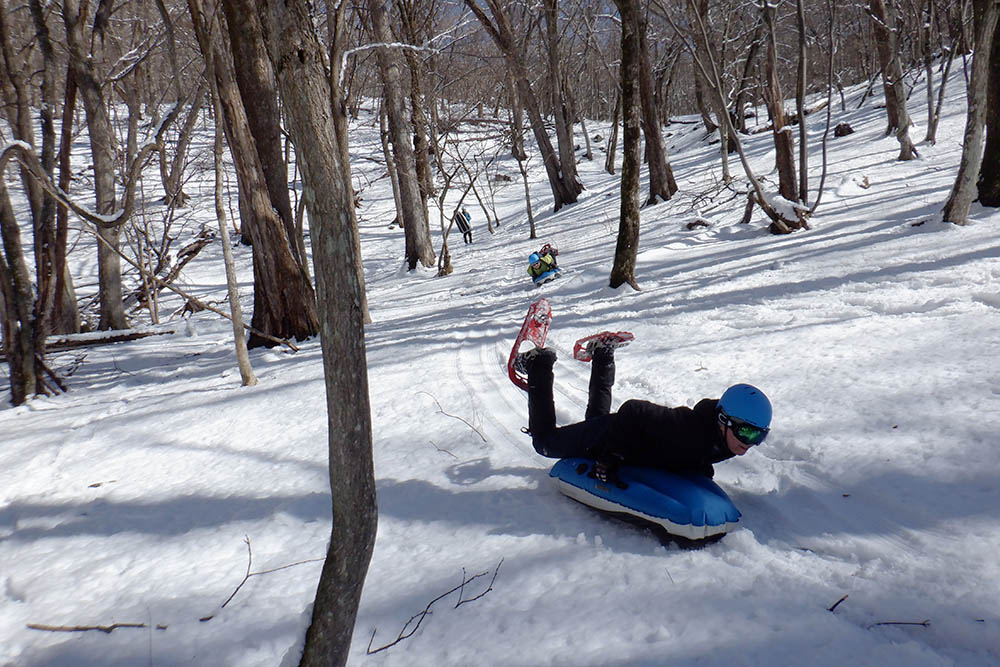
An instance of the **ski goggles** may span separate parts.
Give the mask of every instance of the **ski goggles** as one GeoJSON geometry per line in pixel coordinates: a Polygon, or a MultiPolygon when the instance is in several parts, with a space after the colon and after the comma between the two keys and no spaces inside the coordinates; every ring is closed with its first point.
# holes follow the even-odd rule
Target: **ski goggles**
{"type": "Polygon", "coordinates": [[[769,429],[756,426],[740,419],[722,414],[719,420],[724,420],[724,424],[730,428],[737,440],[748,447],[758,445],[763,442],[769,433],[769,429]]]}

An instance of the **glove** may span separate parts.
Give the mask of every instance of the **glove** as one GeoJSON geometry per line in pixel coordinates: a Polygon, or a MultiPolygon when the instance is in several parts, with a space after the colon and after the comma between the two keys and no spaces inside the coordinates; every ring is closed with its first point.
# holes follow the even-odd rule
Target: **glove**
{"type": "Polygon", "coordinates": [[[618,469],[622,462],[621,456],[616,454],[604,453],[597,457],[588,476],[604,484],[613,484],[618,488],[623,490],[627,488],[627,484],[619,479],[618,474],[618,469]]]}

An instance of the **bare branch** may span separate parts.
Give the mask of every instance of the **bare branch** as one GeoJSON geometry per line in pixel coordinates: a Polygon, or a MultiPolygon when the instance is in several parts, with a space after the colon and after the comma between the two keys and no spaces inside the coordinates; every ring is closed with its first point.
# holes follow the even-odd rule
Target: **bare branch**
{"type": "MultiPolygon", "coordinates": [[[[459,585],[440,595],[429,602],[422,611],[410,617],[398,634],[395,640],[376,649],[371,648],[377,629],[373,629],[367,650],[369,656],[387,649],[414,635],[419,628],[423,620],[432,613],[430,609],[438,601],[457,591],[462,591],[466,585],[479,578],[485,576],[488,572],[482,572],[467,578],[463,570],[463,580],[459,585]]],[[[456,608],[462,604],[479,599],[491,591],[503,560],[502,557],[494,572],[490,583],[487,589],[475,597],[463,601],[461,592],[459,596],[459,601],[454,608],[456,608]]]]}

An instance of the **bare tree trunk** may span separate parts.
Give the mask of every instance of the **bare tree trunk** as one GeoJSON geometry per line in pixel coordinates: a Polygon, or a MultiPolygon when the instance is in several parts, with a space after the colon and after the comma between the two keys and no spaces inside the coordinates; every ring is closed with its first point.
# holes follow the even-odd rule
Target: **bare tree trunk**
{"type": "Polygon", "coordinates": [[[276,81],[264,47],[263,29],[254,11],[255,3],[251,0],[222,0],[231,48],[234,74],[248,123],[247,127],[253,137],[266,188],[267,197],[285,229],[292,255],[299,264],[305,265],[304,242],[297,238],[295,222],[288,187],[288,171],[282,148],[282,135],[276,81]]]}
{"type": "Polygon", "coordinates": [[[990,40],[996,30],[1000,13],[1000,0],[976,0],[974,4],[975,24],[975,51],[968,95],[968,109],[962,156],[957,177],[943,211],[943,221],[966,225],[971,204],[977,193],[976,186],[983,160],[986,108],[989,89],[991,45],[990,40]]]}
{"type": "Polygon", "coordinates": [[[796,87],[796,106],[799,135],[799,183],[798,188],[799,200],[804,204],[808,204],[808,138],[805,107],[806,97],[807,69],[807,43],[805,13],[803,0],[796,0],[798,34],[798,55],[796,87]]]}
{"type": "MultiPolygon", "coordinates": [[[[401,66],[395,48],[384,46],[375,50],[383,86],[383,101],[386,111],[398,178],[401,207],[396,213],[403,224],[405,235],[405,256],[409,270],[415,269],[418,263],[426,267],[434,266],[435,256],[430,237],[429,223],[425,214],[425,206],[422,198],[406,108],[405,97],[401,82],[401,66]]],[[[394,40],[389,28],[382,0],[368,0],[367,4],[374,37],[378,43],[393,44],[394,40]]]]}
{"type": "Polygon", "coordinates": [[[986,136],[983,160],[978,185],[979,200],[983,206],[1000,207],[1000,22],[994,30],[992,41],[992,50],[990,60],[986,125],[986,136]]]}
{"type": "MultiPolygon", "coordinates": [[[[728,106],[725,101],[725,91],[719,91],[722,95],[709,95],[716,118],[716,122],[711,125],[712,129],[708,132],[718,131],[720,140],[720,158],[722,169],[722,180],[727,183],[732,180],[729,167],[728,156],[730,150],[729,127],[732,124],[724,119],[728,116],[728,106]]],[[[710,58],[716,60],[712,45],[709,41],[708,23],[708,14],[709,4],[708,0],[690,0],[690,7],[695,16],[695,20],[705,29],[693,31],[695,49],[703,60],[710,58]]],[[[696,70],[696,76],[700,76],[702,85],[710,88],[714,88],[713,84],[705,78],[703,74],[696,70]]],[[[703,110],[703,115],[708,112],[703,110]]],[[[710,126],[706,123],[706,129],[710,126]]]]}
{"type": "MultiPolygon", "coordinates": [[[[214,198],[216,215],[219,226],[227,280],[227,291],[230,303],[231,320],[233,328],[235,351],[243,386],[254,386],[258,382],[250,362],[244,329],[244,323],[238,287],[238,282],[233,258],[223,194],[223,168],[222,158],[224,147],[224,134],[221,123],[215,123],[215,137],[213,150],[215,183],[214,184],[214,198]]],[[[213,85],[212,99],[217,119],[222,117],[222,109],[213,85]]]]}
{"type": "Polygon", "coordinates": [[[508,94],[510,100],[512,133],[512,143],[511,156],[520,161],[527,159],[527,155],[524,146],[523,122],[524,116],[523,106],[521,102],[520,97],[509,68],[507,68],[505,76],[508,94]]]}
{"type": "MultiPolygon", "coordinates": [[[[187,0],[202,52],[208,64],[210,76],[214,77],[223,114],[224,127],[236,169],[241,193],[249,218],[243,221],[245,228],[251,222],[253,242],[254,288],[254,311],[251,324],[257,330],[276,338],[293,338],[300,340],[316,334],[319,328],[314,291],[304,272],[292,253],[291,241],[283,224],[271,204],[260,161],[231,66],[232,59],[219,33],[220,27],[213,13],[204,11],[203,0],[187,0]]],[[[248,345],[252,347],[276,345],[275,341],[252,332],[248,345]]]]}
{"type": "MultiPolygon", "coordinates": [[[[51,333],[74,333],[80,331],[81,321],[71,274],[67,265],[68,231],[69,233],[68,210],[63,206],[58,206],[56,212],[55,258],[54,262],[55,276],[55,304],[53,310],[51,325],[51,333]]],[[[59,169],[58,178],[58,185],[65,192],[69,192],[71,179],[71,149],[73,137],[73,118],[76,107],[76,84],[71,71],[67,70],[60,134],[58,158],[59,169]]]]}
{"type": "MultiPolygon", "coordinates": [[[[3,348],[8,361],[10,376],[11,402],[15,406],[20,405],[37,392],[37,380],[35,366],[35,343],[33,310],[35,303],[30,275],[24,255],[19,226],[14,214],[4,178],[0,175],[0,241],[2,245],[0,256],[0,330],[3,340],[3,348]]],[[[5,166],[6,160],[0,160],[5,166]]]]}
{"type": "Polygon", "coordinates": [[[511,114],[512,122],[512,155],[517,161],[523,184],[525,196],[526,213],[529,223],[529,239],[537,239],[536,226],[531,203],[528,175],[526,164],[528,157],[524,147],[524,138],[523,115],[518,89],[513,85],[512,77],[508,68],[507,74],[508,87],[512,108],[511,114]]]}
{"type": "Polygon", "coordinates": [[[919,155],[909,136],[909,127],[913,124],[906,108],[906,94],[895,32],[899,21],[890,20],[886,7],[885,0],[869,0],[869,10],[873,19],[876,44],[881,64],[888,116],[887,135],[894,132],[900,145],[900,153],[897,160],[904,161],[913,159],[919,155]]]}
{"type": "MultiPolygon", "coordinates": [[[[95,61],[99,59],[103,36],[84,34],[85,8],[78,0],[64,0],[62,10],[70,56],[70,67],[85,109],[94,170],[96,208],[97,214],[108,215],[115,210],[116,202],[114,162],[115,156],[115,140],[101,84],[96,75],[95,61]]],[[[123,301],[120,258],[118,252],[120,245],[120,228],[99,227],[97,231],[98,239],[98,263],[100,310],[99,328],[103,330],[127,329],[123,301]]]]}
{"type": "Polygon", "coordinates": [[[623,152],[620,219],[615,256],[609,280],[610,287],[616,288],[626,283],[639,290],[635,276],[635,269],[639,240],[640,217],[639,174],[641,166],[641,120],[640,99],[641,21],[639,15],[638,0],[615,0],[622,22],[620,71],[623,118],[623,152]]]}
{"type": "Polygon", "coordinates": [[[775,7],[765,0],[762,4],[762,9],[768,29],[767,60],[767,74],[768,84],[766,96],[772,119],[773,137],[776,153],[776,164],[779,175],[779,191],[782,197],[791,202],[797,201],[799,197],[796,179],[793,142],[791,128],[786,128],[784,109],[784,99],[778,74],[778,63],[776,42],[775,7]]]}
{"type": "Polygon", "coordinates": [[[746,118],[746,108],[750,94],[752,75],[760,49],[764,25],[764,21],[760,18],[755,26],[749,49],[738,88],[734,105],[735,125],[736,130],[743,133],[747,133],[746,118]]]}
{"type": "Polygon", "coordinates": [[[605,171],[612,176],[615,172],[615,156],[617,149],[618,131],[618,125],[621,112],[622,103],[620,90],[616,98],[615,105],[611,121],[609,136],[607,144],[607,151],[605,163],[605,171]]]}
{"type": "Polygon", "coordinates": [[[565,79],[559,52],[557,0],[543,0],[543,12],[546,28],[546,42],[549,65],[549,76],[552,88],[553,112],[555,120],[557,140],[563,182],[569,184],[579,184],[576,165],[575,146],[573,135],[574,120],[565,87],[568,85],[565,79]]]}
{"type": "Polygon", "coordinates": [[[384,100],[382,100],[379,105],[380,142],[393,195],[396,215],[394,223],[398,224],[400,228],[404,227],[402,217],[401,219],[402,203],[400,194],[399,179],[396,163],[393,157],[389,138],[389,134],[387,124],[387,115],[385,107],[384,100]]]}
{"type": "Polygon", "coordinates": [[[494,19],[493,23],[474,0],[464,0],[466,5],[474,14],[493,39],[503,55],[519,92],[521,102],[528,116],[532,131],[543,160],[554,199],[554,210],[558,211],[564,204],[575,203],[584,186],[574,178],[566,178],[566,171],[554,149],[547,133],[538,100],[531,87],[523,55],[517,49],[511,28],[504,9],[504,3],[499,0],[486,0],[494,19]]]}
{"type": "MultiPolygon", "coordinates": [[[[350,157],[348,141],[348,123],[347,119],[348,105],[341,82],[344,73],[342,69],[348,45],[348,39],[345,24],[348,7],[344,2],[328,6],[327,26],[330,61],[330,106],[335,130],[338,138],[337,146],[340,150],[340,164],[350,166],[350,157]]],[[[351,205],[345,213],[348,217],[354,248],[356,278],[360,287],[360,296],[363,324],[372,322],[368,306],[362,259],[362,250],[355,208],[351,205]]],[[[348,193],[355,194],[348,173],[347,179],[348,193]]]]}
{"type": "MultiPolygon", "coordinates": [[[[349,164],[341,162],[348,136],[340,134],[330,112],[330,100],[336,98],[327,79],[322,47],[315,33],[309,4],[303,0],[268,0],[257,7],[269,27],[268,49],[280,84],[291,133],[301,160],[304,183],[304,195],[314,229],[315,274],[319,299],[329,432],[329,464],[333,514],[332,533],[300,665],[308,667],[346,664],[362,589],[375,542],[377,517],[372,447],[371,420],[362,310],[362,285],[358,282],[351,211],[353,201],[349,164]]],[[[344,113],[343,105],[333,113],[344,113]]]]}
{"type": "Polygon", "coordinates": [[[659,121],[659,114],[654,93],[647,39],[646,35],[647,29],[645,20],[640,20],[639,32],[640,46],[639,83],[643,135],[647,138],[645,143],[649,177],[649,196],[645,205],[652,205],[660,201],[668,201],[677,191],[678,187],[669,163],[659,121]]]}

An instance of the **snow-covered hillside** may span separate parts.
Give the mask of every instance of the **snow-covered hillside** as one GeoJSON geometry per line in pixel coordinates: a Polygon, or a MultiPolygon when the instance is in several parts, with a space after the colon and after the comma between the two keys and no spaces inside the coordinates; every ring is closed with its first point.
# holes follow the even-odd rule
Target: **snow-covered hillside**
{"type": "MultiPolygon", "coordinates": [[[[921,160],[896,163],[897,142],[883,136],[885,111],[851,96],[833,120],[850,122],[856,134],[831,140],[826,193],[809,230],[772,237],[763,218],[739,226],[746,198],[719,184],[718,152],[694,124],[673,124],[667,144],[681,191],[672,201],[643,210],[637,273],[641,290],[607,288],[617,228],[619,180],[602,172],[603,154],[579,166],[586,189],[579,203],[553,214],[543,169],[535,158],[532,189],[541,238],[530,241],[516,164],[503,157],[498,170],[515,178],[496,193],[502,227],[491,236],[473,206],[474,245],[452,236],[454,275],[439,279],[433,270],[404,271],[388,179],[379,180],[377,128],[367,119],[352,129],[358,183],[366,183],[360,220],[372,322],[367,337],[380,520],[377,542],[357,622],[351,665],[992,665],[1000,662],[1000,457],[1000,211],[975,206],[967,228],[940,223],[939,213],[957,170],[965,113],[961,73],[949,83],[949,103],[934,146],[920,145],[921,160]],[[744,513],[739,528],[717,543],[696,551],[661,545],[650,532],[599,515],[557,493],[525,434],[526,398],[505,376],[504,364],[527,305],[543,293],[554,305],[550,342],[558,351],[556,398],[560,423],[583,419],[588,368],[570,355],[575,339],[602,329],[629,329],[637,340],[619,353],[616,403],[635,396],[674,406],[717,396],[734,381],[752,382],[768,392],[776,409],[772,435],[762,448],[717,466],[717,480],[744,513]],[[568,276],[536,291],[525,276],[525,258],[543,242],[556,244],[568,276]],[[365,648],[388,645],[427,604],[479,573],[465,588],[436,601],[414,635],[370,657],[365,648]],[[689,231],[684,226],[700,215],[712,226],[689,231]]],[[[177,334],[50,355],[51,366],[67,376],[70,393],[0,410],[0,664],[13,666],[296,665],[330,528],[325,404],[319,343],[251,352],[260,385],[242,389],[227,322],[205,312],[171,323],[177,334]],[[144,623],[111,631],[53,632],[26,626],[106,626],[144,623]]],[[[222,253],[216,242],[189,265],[181,282],[204,299],[225,299],[222,253]]],[[[92,242],[84,240],[72,256],[81,293],[93,288],[92,242]]],[[[759,174],[767,174],[774,158],[765,132],[746,139],[759,174]]],[[[237,245],[245,312],[252,308],[250,250],[237,245]]],[[[214,225],[210,179],[193,202],[194,215],[214,225]]],[[[811,124],[813,187],[819,182],[821,113],[811,124]]]]}

